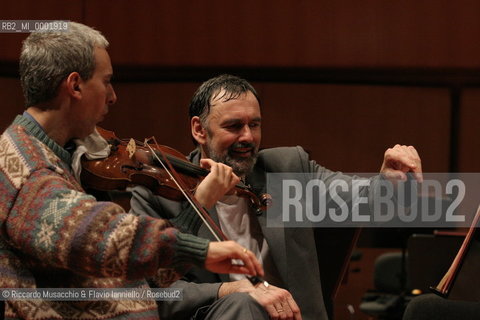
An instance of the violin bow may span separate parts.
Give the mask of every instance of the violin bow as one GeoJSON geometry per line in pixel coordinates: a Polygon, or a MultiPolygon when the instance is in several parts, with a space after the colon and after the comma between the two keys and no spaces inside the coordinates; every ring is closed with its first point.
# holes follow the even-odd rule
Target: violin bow
{"type": "MultiPolygon", "coordinates": [[[[157,161],[159,162],[182,193],[191,206],[207,227],[217,241],[227,241],[228,239],[219,227],[215,223],[208,213],[198,201],[191,193],[185,185],[183,181],[164,153],[158,146],[157,140],[153,137],[145,140],[144,144],[148,147],[157,161]],[[146,141],[153,140],[163,160],[159,157],[155,151],[146,141]]],[[[261,282],[265,287],[269,287],[269,283],[257,276],[246,276],[253,286],[261,282]]]]}

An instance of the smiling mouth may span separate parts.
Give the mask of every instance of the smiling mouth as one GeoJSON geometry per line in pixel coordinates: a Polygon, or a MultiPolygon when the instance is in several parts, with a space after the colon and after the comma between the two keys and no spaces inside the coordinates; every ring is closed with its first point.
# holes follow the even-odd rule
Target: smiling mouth
{"type": "Polygon", "coordinates": [[[235,149],[231,151],[232,154],[238,157],[248,157],[252,155],[253,153],[253,149],[251,148],[244,148],[240,149],[235,149]]]}

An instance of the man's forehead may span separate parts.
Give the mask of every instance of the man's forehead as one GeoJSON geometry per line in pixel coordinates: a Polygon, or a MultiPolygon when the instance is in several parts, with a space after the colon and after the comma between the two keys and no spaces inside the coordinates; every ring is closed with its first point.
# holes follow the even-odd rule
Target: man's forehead
{"type": "Polygon", "coordinates": [[[113,73],[113,69],[111,63],[110,57],[107,50],[104,48],[99,47],[95,47],[94,51],[95,61],[95,72],[102,72],[103,74],[110,75],[113,73]]]}
{"type": "Polygon", "coordinates": [[[215,105],[233,100],[237,100],[246,97],[250,91],[242,92],[235,92],[227,91],[223,88],[213,93],[211,98],[210,101],[210,105],[213,106],[215,105]]]}
{"type": "Polygon", "coordinates": [[[207,117],[211,120],[216,119],[224,123],[244,122],[257,121],[261,121],[261,114],[260,107],[255,97],[255,102],[250,99],[242,99],[242,97],[238,97],[224,102],[224,101],[219,102],[215,105],[211,105],[210,111],[207,117]]]}

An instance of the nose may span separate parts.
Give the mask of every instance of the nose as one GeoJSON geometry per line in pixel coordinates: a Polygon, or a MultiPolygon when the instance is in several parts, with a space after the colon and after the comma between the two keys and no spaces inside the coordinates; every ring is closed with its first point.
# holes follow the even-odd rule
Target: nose
{"type": "Polygon", "coordinates": [[[240,134],[239,142],[253,142],[253,136],[252,131],[249,125],[245,125],[242,129],[241,136],[240,134]]]}
{"type": "Polygon", "coordinates": [[[108,96],[108,102],[107,100],[108,105],[112,105],[117,102],[117,97],[114,89],[112,85],[111,87],[111,91],[109,95],[108,96]]]}

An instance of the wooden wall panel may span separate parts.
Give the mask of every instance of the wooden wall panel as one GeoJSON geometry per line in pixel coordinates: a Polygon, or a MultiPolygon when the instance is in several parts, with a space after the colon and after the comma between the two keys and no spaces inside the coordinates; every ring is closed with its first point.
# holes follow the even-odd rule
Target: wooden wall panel
{"type": "Polygon", "coordinates": [[[0,77],[0,100],[2,104],[1,108],[0,125],[0,131],[3,132],[4,130],[11,122],[17,114],[21,114],[24,110],[24,101],[21,89],[19,80],[11,78],[4,78],[0,77]]]}
{"type": "MultiPolygon", "coordinates": [[[[311,152],[312,157],[329,168],[349,172],[376,172],[380,169],[385,149],[397,143],[414,145],[421,154],[426,172],[448,171],[450,116],[448,91],[443,89],[409,88],[374,86],[342,86],[338,85],[253,83],[262,97],[263,135],[263,147],[294,145],[301,145],[311,152]]],[[[103,125],[107,128],[115,129],[119,136],[132,135],[137,138],[155,135],[160,143],[170,145],[185,153],[189,152],[193,147],[190,138],[187,111],[188,103],[198,83],[167,84],[165,83],[133,84],[124,83],[115,86],[119,102],[111,108],[111,113],[103,125]]]]}
{"type": "MultiPolygon", "coordinates": [[[[26,0],[5,2],[1,5],[2,19],[68,19],[83,22],[95,27],[105,33],[112,43],[111,53],[114,63],[128,65],[185,66],[260,66],[325,67],[480,67],[480,44],[477,40],[480,35],[480,2],[473,0],[444,1],[432,0],[418,1],[414,0],[396,1],[373,0],[367,1],[345,0],[295,1],[223,1],[219,0],[199,1],[165,1],[143,0],[135,1],[119,0],[114,2],[90,0],[74,1],[48,0],[42,1],[26,0]]],[[[0,34],[0,61],[13,61],[17,59],[21,41],[26,34],[0,34]]]]}
{"type": "Polygon", "coordinates": [[[480,89],[477,88],[473,89],[464,89],[462,97],[462,103],[460,111],[460,123],[459,140],[458,163],[460,172],[480,172],[480,116],[479,112],[480,102],[480,89]]]}
{"type": "Polygon", "coordinates": [[[173,66],[259,66],[372,67],[480,67],[480,44],[477,40],[480,35],[480,2],[473,0],[446,1],[430,0],[418,1],[414,0],[396,1],[373,0],[367,1],[345,0],[297,1],[223,1],[219,0],[199,1],[136,1],[118,0],[114,5],[105,1],[85,0],[85,22],[103,31],[111,41],[113,62],[120,64],[173,66]]]}
{"type": "MultiPolygon", "coordinates": [[[[83,21],[83,1],[44,0],[40,1],[28,0],[26,1],[3,1],[0,7],[1,14],[0,19],[5,20],[50,20],[57,19],[62,20],[83,21]]],[[[0,33],[0,61],[18,61],[21,47],[21,42],[29,35],[26,33],[0,33]]]]}
{"type": "Polygon", "coordinates": [[[170,146],[184,153],[190,152],[194,147],[190,139],[188,113],[188,104],[193,93],[196,89],[197,84],[191,83],[150,83],[146,84],[122,83],[114,85],[118,99],[116,104],[112,106],[106,120],[99,125],[116,132],[119,138],[132,137],[141,140],[147,137],[155,136],[158,143],[170,146]]]}
{"type": "Polygon", "coordinates": [[[270,84],[259,87],[264,99],[264,146],[287,145],[300,144],[310,151],[313,158],[323,165],[333,170],[340,170],[348,172],[377,172],[380,168],[385,150],[396,144],[414,145],[421,155],[425,172],[448,171],[449,138],[450,134],[450,108],[448,91],[441,89],[343,85],[295,84],[270,84]]]}
{"type": "MultiPolygon", "coordinates": [[[[301,145],[311,153],[312,157],[328,168],[348,172],[376,172],[380,167],[384,151],[397,143],[414,145],[421,154],[425,172],[448,172],[450,140],[450,112],[449,97],[447,89],[413,88],[374,86],[308,84],[284,84],[259,82],[254,84],[262,99],[263,132],[262,147],[301,145]]],[[[115,131],[119,137],[133,137],[140,139],[154,135],[161,144],[169,145],[186,154],[193,148],[190,136],[187,109],[190,98],[200,83],[185,82],[181,83],[125,83],[115,84],[118,101],[111,109],[107,119],[99,125],[115,131]]],[[[476,158],[468,153],[473,142],[470,138],[478,127],[478,118],[475,114],[475,108],[480,102],[480,90],[467,93],[462,114],[462,130],[461,141],[468,141],[469,145],[462,144],[460,149],[461,163],[460,169],[469,168],[469,163],[476,163],[476,158]]],[[[7,126],[15,114],[23,112],[23,101],[19,81],[15,79],[0,78],[0,98],[4,105],[0,125],[7,126]]]]}

